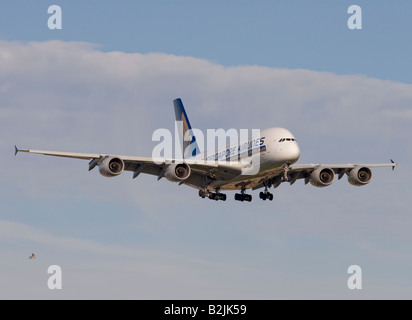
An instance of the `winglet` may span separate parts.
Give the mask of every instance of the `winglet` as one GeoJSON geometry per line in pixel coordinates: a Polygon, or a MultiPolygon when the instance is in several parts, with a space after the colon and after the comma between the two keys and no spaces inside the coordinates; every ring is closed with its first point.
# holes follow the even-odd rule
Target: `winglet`
{"type": "Polygon", "coordinates": [[[393,166],[392,167],[392,171],[394,171],[395,167],[397,164],[398,163],[396,163],[391,159],[389,160],[392,162],[393,166]]]}
{"type": "Polygon", "coordinates": [[[19,150],[15,144],[15,152],[14,156],[16,156],[19,150]]]}

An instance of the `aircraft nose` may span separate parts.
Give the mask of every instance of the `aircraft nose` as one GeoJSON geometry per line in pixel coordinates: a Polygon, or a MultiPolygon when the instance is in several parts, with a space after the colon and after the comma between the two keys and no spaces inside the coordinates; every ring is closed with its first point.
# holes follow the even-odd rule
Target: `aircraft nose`
{"type": "Polygon", "coordinates": [[[288,154],[291,160],[296,161],[299,159],[300,155],[300,150],[298,145],[295,141],[290,147],[288,151],[288,154]]]}

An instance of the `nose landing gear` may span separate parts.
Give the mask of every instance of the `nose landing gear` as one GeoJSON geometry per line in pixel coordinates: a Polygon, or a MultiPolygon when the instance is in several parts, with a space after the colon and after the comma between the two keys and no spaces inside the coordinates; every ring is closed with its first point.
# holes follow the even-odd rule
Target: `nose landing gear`
{"type": "Polygon", "coordinates": [[[288,163],[284,163],[282,167],[283,171],[283,172],[282,182],[288,182],[290,180],[289,177],[288,173],[289,169],[289,165],[288,163]]]}

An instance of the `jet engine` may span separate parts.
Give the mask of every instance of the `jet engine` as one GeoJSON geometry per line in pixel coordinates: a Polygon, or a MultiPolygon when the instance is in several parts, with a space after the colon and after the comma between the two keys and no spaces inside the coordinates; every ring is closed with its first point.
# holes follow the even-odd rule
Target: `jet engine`
{"type": "Polygon", "coordinates": [[[372,179],[372,172],[370,168],[366,167],[357,166],[351,170],[348,174],[348,182],[353,185],[356,186],[360,186],[368,184],[372,179]]]}
{"type": "Polygon", "coordinates": [[[99,170],[100,174],[106,177],[112,177],[116,176],[120,174],[124,171],[124,163],[122,159],[114,157],[108,157],[103,160],[99,166],[99,170]]]}
{"type": "Polygon", "coordinates": [[[177,164],[173,163],[168,166],[165,172],[165,177],[170,181],[175,182],[179,182],[185,180],[190,176],[191,172],[190,166],[187,164],[183,163],[177,164]]]}
{"type": "Polygon", "coordinates": [[[334,181],[334,171],[329,168],[321,167],[311,172],[310,177],[310,182],[313,186],[318,187],[325,187],[331,185],[334,181]]]}

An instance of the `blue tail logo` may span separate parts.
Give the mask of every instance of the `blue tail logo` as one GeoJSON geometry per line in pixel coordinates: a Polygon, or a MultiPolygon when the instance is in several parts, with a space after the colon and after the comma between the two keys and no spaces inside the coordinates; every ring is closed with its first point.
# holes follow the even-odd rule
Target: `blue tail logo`
{"type": "Polygon", "coordinates": [[[186,113],[182,102],[180,98],[173,100],[175,113],[176,121],[181,121],[183,125],[183,130],[181,140],[183,143],[182,150],[183,148],[183,157],[188,158],[193,157],[200,153],[200,151],[194,135],[188,118],[186,113]],[[184,140],[184,136],[188,134],[191,139],[187,141],[184,140]]]}

